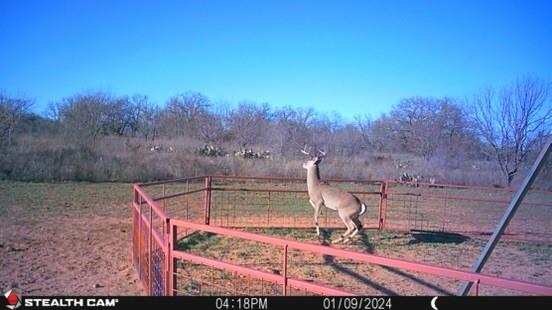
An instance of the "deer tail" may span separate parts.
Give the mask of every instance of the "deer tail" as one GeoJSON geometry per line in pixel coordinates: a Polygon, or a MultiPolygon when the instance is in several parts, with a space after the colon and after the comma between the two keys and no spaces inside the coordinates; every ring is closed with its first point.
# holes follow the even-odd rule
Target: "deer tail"
{"type": "Polygon", "coordinates": [[[361,210],[359,214],[359,216],[361,216],[366,212],[367,208],[365,204],[363,203],[361,203],[361,210]]]}

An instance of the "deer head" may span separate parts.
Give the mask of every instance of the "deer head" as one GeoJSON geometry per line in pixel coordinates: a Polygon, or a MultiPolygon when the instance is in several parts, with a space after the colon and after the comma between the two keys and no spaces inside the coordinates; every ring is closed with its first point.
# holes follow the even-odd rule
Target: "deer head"
{"type": "Polygon", "coordinates": [[[317,150],[317,154],[315,155],[311,154],[311,148],[306,145],[305,145],[304,149],[300,150],[302,151],[300,152],[309,157],[308,161],[302,164],[303,168],[308,170],[308,169],[317,165],[321,162],[321,161],[326,155],[326,153],[320,150],[317,150]]]}

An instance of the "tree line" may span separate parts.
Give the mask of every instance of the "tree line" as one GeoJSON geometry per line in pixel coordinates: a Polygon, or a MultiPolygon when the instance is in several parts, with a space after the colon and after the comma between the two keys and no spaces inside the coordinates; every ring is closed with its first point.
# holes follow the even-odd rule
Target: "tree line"
{"type": "MultiPolygon", "coordinates": [[[[418,158],[429,164],[436,162],[484,160],[499,166],[505,185],[510,185],[523,166],[550,135],[552,126],[551,84],[541,79],[526,77],[500,89],[488,89],[466,99],[419,97],[404,98],[392,107],[391,111],[375,119],[362,115],[355,116],[352,121],[346,121],[338,114],[320,114],[313,108],[272,107],[268,104],[243,101],[233,105],[213,101],[201,93],[189,92],[173,96],[162,105],[152,102],[146,95],[120,96],[104,92],[81,92],[49,104],[46,112],[40,115],[32,111],[33,100],[0,94],[0,144],[5,155],[21,152],[23,144],[37,140],[24,140],[29,136],[40,137],[42,141],[55,138],[62,142],[60,147],[79,147],[94,151],[102,146],[107,138],[136,143],[153,144],[160,140],[186,139],[188,147],[193,148],[204,144],[235,149],[256,148],[270,151],[273,157],[280,160],[296,159],[299,148],[306,144],[322,149],[335,158],[360,157],[371,154],[404,154],[418,158]]],[[[9,170],[9,161],[0,161],[5,175],[15,177],[9,170]]]]}

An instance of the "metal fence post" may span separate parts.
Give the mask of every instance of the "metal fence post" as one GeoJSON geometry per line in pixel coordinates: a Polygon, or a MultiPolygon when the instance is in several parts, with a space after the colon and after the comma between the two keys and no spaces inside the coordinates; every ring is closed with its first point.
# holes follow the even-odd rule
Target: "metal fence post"
{"type": "Polygon", "coordinates": [[[378,227],[380,231],[384,229],[385,227],[385,222],[387,210],[388,190],[389,185],[388,184],[388,180],[384,180],[386,181],[383,181],[380,188],[381,194],[380,198],[379,211],[379,216],[378,227]]]}
{"type": "Polygon", "coordinates": [[[149,218],[150,226],[148,240],[148,256],[149,254],[148,263],[148,271],[149,289],[149,293],[151,297],[153,294],[153,286],[152,271],[153,267],[152,258],[152,242],[153,236],[152,238],[153,226],[153,212],[152,207],[148,202],[149,210],[149,218]]]}
{"type": "MultiPolygon", "coordinates": [[[[171,277],[170,290],[171,288],[170,295],[171,296],[173,296],[176,288],[178,287],[177,278],[177,259],[172,257],[172,254],[171,257],[171,263],[170,267],[171,277]]],[[[171,225],[171,238],[172,242],[170,252],[174,248],[176,248],[177,240],[178,229],[176,225],[171,225]]]]}
{"type": "Polygon", "coordinates": [[[166,249],[165,256],[165,296],[171,296],[171,280],[170,282],[171,276],[171,239],[171,231],[170,218],[167,217],[165,220],[165,242],[166,249]]]}
{"type": "Polygon", "coordinates": [[[210,216],[211,198],[211,176],[206,176],[204,182],[205,193],[204,198],[204,224],[209,225],[210,216]]]}
{"type": "MultiPolygon", "coordinates": [[[[164,198],[166,194],[165,188],[165,184],[162,184],[162,197],[164,198]]],[[[163,199],[163,212],[166,212],[166,199],[163,199]]]]}
{"type": "Polygon", "coordinates": [[[283,256],[282,260],[283,260],[282,264],[283,284],[283,296],[287,296],[287,256],[288,246],[289,245],[285,244],[283,250],[283,256]]]}
{"type": "Polygon", "coordinates": [[[135,244],[137,240],[135,240],[136,235],[135,233],[137,222],[136,224],[135,217],[135,211],[136,213],[134,206],[137,200],[136,190],[134,186],[132,188],[132,196],[131,211],[131,215],[133,220],[132,233],[132,246],[131,251],[132,257],[132,261],[133,267],[136,259],[135,255],[136,255],[134,248],[135,250],[135,244]]]}
{"type": "Polygon", "coordinates": [[[378,222],[378,228],[381,232],[382,228],[383,221],[382,214],[383,202],[385,183],[383,182],[381,182],[380,187],[380,196],[379,203],[378,222]]]}
{"type": "Polygon", "coordinates": [[[138,243],[138,268],[139,278],[141,281],[142,277],[142,228],[143,224],[142,215],[142,196],[140,195],[138,200],[139,204],[139,222],[138,243]]]}

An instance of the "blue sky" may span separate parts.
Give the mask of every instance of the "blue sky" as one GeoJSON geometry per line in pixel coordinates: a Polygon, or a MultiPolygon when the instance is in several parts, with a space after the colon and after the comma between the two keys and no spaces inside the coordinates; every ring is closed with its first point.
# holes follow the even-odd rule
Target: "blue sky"
{"type": "Polygon", "coordinates": [[[0,0],[0,90],[11,95],[22,95],[35,99],[35,110],[42,111],[48,103],[84,90],[104,90],[119,95],[139,93],[146,94],[155,102],[163,104],[170,96],[188,91],[198,91],[217,101],[237,102],[243,100],[266,102],[274,106],[312,107],[321,112],[337,111],[347,119],[358,113],[376,117],[387,111],[401,98],[412,96],[447,96],[462,98],[489,86],[494,87],[504,85],[523,75],[531,75],[552,81],[552,1],[236,1],[32,1],[0,0]]]}

